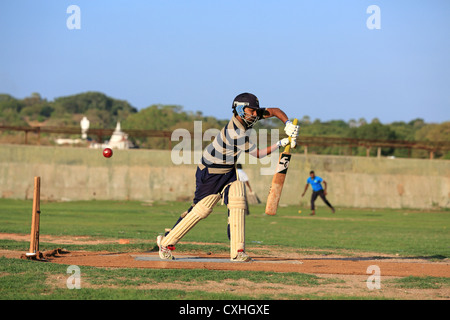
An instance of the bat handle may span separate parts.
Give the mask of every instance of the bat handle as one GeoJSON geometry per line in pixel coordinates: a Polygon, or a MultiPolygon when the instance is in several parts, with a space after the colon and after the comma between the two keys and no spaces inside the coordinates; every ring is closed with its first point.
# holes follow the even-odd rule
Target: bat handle
{"type": "MultiPolygon", "coordinates": [[[[285,148],[284,152],[287,153],[291,152],[290,151],[290,148],[291,144],[292,143],[289,143],[285,148]]],[[[293,121],[293,124],[296,125],[297,125],[298,121],[298,120],[296,117],[293,121]]],[[[292,142],[291,141],[291,137],[289,137],[289,142],[292,142]]]]}

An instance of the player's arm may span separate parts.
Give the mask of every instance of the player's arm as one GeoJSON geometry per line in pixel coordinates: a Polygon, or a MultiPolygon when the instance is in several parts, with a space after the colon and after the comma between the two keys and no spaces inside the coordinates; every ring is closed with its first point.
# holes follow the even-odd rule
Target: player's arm
{"type": "Polygon", "coordinates": [[[298,137],[299,131],[299,125],[295,124],[292,123],[287,116],[281,109],[277,108],[266,108],[263,114],[264,119],[272,117],[276,117],[280,120],[285,124],[285,126],[284,130],[287,136],[291,137],[291,148],[295,148],[296,146],[296,138],[298,137]]]}
{"type": "Polygon", "coordinates": [[[322,181],[324,185],[324,195],[327,195],[327,184],[325,180],[322,181]]]}
{"type": "Polygon", "coordinates": [[[270,146],[268,147],[263,149],[259,149],[257,148],[250,152],[250,156],[251,155],[257,158],[262,158],[270,154],[280,147],[285,147],[292,142],[289,141],[289,138],[285,138],[270,146]]]}
{"type": "Polygon", "coordinates": [[[292,139],[291,143],[289,140],[287,137],[270,146],[263,149],[256,149],[249,154],[257,158],[262,158],[269,155],[280,147],[286,147],[290,142],[292,148],[295,148],[296,144],[295,140],[298,136],[299,126],[297,125],[293,125],[287,116],[281,109],[277,108],[265,108],[263,113],[262,118],[265,119],[273,117],[277,117],[280,120],[286,125],[285,131],[292,139]]]}
{"type": "Polygon", "coordinates": [[[277,108],[266,108],[263,114],[263,119],[271,118],[272,117],[276,117],[282,121],[284,123],[285,123],[289,120],[287,116],[281,109],[277,108]]]}
{"type": "Polygon", "coordinates": [[[305,194],[309,186],[308,182],[305,186],[304,192],[303,192],[301,196],[303,197],[305,194]]]}
{"type": "MultiPolygon", "coordinates": [[[[298,135],[298,129],[299,127],[292,124],[287,116],[281,109],[277,108],[266,108],[263,114],[263,118],[265,119],[273,117],[276,117],[284,123],[286,124],[285,130],[287,134],[286,128],[290,127],[290,133],[293,133],[288,135],[292,137],[294,142],[292,142],[291,147],[297,146],[295,140],[298,135]],[[291,125],[293,128],[292,130],[291,125]]],[[[273,145],[263,149],[257,149],[250,153],[253,156],[257,158],[262,158],[269,155],[280,147],[285,147],[290,143],[288,138],[284,138],[273,145]]]]}
{"type": "Polygon", "coordinates": [[[278,148],[278,143],[263,149],[259,149],[257,148],[251,152],[249,154],[257,158],[262,158],[268,155],[269,155],[278,148]]]}

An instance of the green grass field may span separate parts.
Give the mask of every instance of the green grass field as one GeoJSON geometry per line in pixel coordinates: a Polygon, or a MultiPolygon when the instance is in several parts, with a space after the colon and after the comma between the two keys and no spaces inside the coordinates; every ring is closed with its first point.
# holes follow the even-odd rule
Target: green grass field
{"type": "MultiPolygon", "coordinates": [[[[248,249],[257,252],[269,247],[273,250],[300,252],[304,254],[326,254],[357,255],[364,252],[422,258],[432,261],[442,261],[450,256],[450,211],[340,209],[334,214],[320,206],[315,217],[309,217],[307,208],[291,206],[280,208],[277,216],[265,216],[263,206],[251,206],[251,213],[247,218],[246,236],[248,249]]],[[[115,269],[83,267],[83,280],[90,285],[80,290],[71,290],[54,284],[55,274],[66,279],[67,266],[48,263],[40,263],[2,257],[0,261],[0,299],[211,299],[358,299],[367,297],[335,294],[291,294],[287,293],[269,294],[241,294],[228,290],[224,292],[209,292],[195,289],[203,283],[219,283],[227,280],[231,286],[238,286],[240,279],[268,288],[280,285],[324,288],[331,283],[338,285],[340,280],[307,274],[288,274],[268,272],[249,272],[202,270],[163,270],[115,269]],[[167,282],[194,286],[194,290],[154,288],[167,282]]],[[[88,245],[84,244],[60,245],[69,250],[81,250],[121,252],[128,251],[144,252],[153,249],[156,236],[172,225],[188,205],[184,203],[172,202],[157,203],[106,201],[87,201],[83,202],[41,202],[41,235],[51,235],[56,237],[87,236],[93,239],[132,239],[131,244],[121,245],[117,243],[88,245]]],[[[208,218],[197,225],[182,241],[193,243],[177,245],[177,252],[201,251],[227,252],[229,243],[226,232],[226,207],[218,205],[208,218]]],[[[0,199],[0,233],[29,234],[31,217],[31,201],[0,199]]],[[[450,288],[449,278],[426,278],[408,277],[387,282],[394,288],[450,288]]],[[[0,249],[26,252],[30,243],[26,241],[0,240],[0,249]]],[[[54,243],[41,242],[41,250],[59,247],[54,243]]]]}

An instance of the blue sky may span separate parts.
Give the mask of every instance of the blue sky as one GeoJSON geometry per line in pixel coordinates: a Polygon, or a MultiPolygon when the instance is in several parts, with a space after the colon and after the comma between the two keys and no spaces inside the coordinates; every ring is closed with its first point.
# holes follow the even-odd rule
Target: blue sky
{"type": "Polygon", "coordinates": [[[262,106],[282,108],[291,118],[306,116],[323,121],[378,118],[384,123],[422,118],[429,122],[450,121],[450,1],[442,0],[419,1],[415,0],[378,1],[374,0],[241,1],[185,0],[109,1],[17,0],[0,3],[0,92],[23,98],[36,91],[48,99],[90,91],[99,91],[115,98],[126,100],[139,110],[155,103],[182,105],[185,110],[196,111],[222,119],[230,118],[232,99],[241,92],[251,92],[257,95],[262,106]],[[68,30],[66,22],[70,15],[66,11],[71,4],[79,6],[81,13],[81,30],[68,30]],[[381,11],[381,30],[369,30],[365,21],[372,15],[365,12],[370,5],[377,5],[381,11]]]}

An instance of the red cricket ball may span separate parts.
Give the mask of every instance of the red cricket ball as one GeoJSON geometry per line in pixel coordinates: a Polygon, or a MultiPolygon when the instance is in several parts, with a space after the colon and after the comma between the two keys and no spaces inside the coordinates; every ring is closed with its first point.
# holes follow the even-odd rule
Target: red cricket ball
{"type": "Polygon", "coordinates": [[[112,149],[108,148],[105,148],[103,151],[103,156],[107,158],[108,158],[112,157],[113,153],[112,149]]]}

